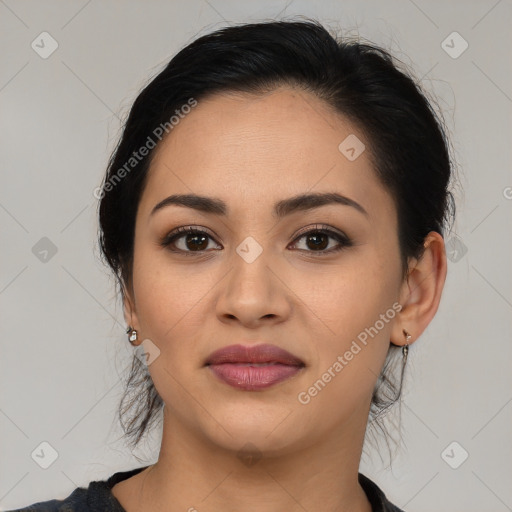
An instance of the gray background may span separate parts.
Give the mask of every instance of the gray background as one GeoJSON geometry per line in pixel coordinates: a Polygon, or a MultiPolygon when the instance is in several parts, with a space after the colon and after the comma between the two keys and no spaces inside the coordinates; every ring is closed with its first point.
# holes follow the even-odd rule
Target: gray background
{"type": "Polygon", "coordinates": [[[512,510],[512,424],[511,324],[512,292],[511,252],[512,180],[510,162],[512,93],[511,52],[512,4],[510,0],[454,1],[274,1],[242,2],[219,0],[120,2],[93,0],[58,2],[0,0],[0,40],[2,47],[0,78],[0,152],[2,179],[0,194],[1,250],[0,283],[1,330],[0,413],[0,505],[3,510],[45,499],[63,498],[79,485],[154,461],[159,445],[159,429],[133,454],[123,444],[114,414],[123,388],[122,375],[132,353],[123,331],[124,323],[111,278],[98,259],[95,218],[97,202],[92,192],[99,184],[123,117],[139,90],[175,52],[198,36],[227,24],[301,15],[316,17],[333,29],[342,28],[386,47],[412,67],[424,88],[437,96],[452,138],[461,186],[457,189],[458,219],[454,230],[447,238],[450,258],[446,285],[438,315],[412,349],[402,412],[402,445],[391,466],[368,446],[360,470],[380,484],[390,499],[409,512],[463,510],[467,512],[512,510]],[[44,60],[30,45],[45,30],[59,43],[56,51],[44,60]],[[39,445],[46,440],[59,455],[46,470],[30,454],[50,452],[39,445]],[[448,38],[451,56],[442,42],[456,30],[470,46],[460,56],[463,40],[448,38]],[[461,462],[464,449],[470,456],[455,470],[451,466],[461,462]],[[443,451],[454,441],[458,443],[453,450],[443,451]]]}

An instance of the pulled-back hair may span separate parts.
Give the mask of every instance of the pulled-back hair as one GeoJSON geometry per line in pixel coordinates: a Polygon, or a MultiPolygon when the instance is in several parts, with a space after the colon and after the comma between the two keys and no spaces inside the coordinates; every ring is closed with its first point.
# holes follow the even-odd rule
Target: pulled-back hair
{"type": "MultiPolygon", "coordinates": [[[[198,102],[215,93],[234,92],[259,94],[270,92],[283,85],[297,87],[320,98],[336,112],[353,122],[365,137],[376,176],[393,197],[397,212],[401,261],[404,279],[407,274],[409,258],[419,258],[423,254],[425,237],[432,230],[443,235],[455,213],[454,199],[449,189],[452,171],[448,141],[441,120],[410,73],[399,70],[401,64],[385,50],[374,45],[332,36],[319,22],[309,19],[305,21],[276,21],[230,26],[200,37],[177,53],[164,68],[138,95],[127,118],[122,136],[110,159],[101,190],[99,209],[99,238],[102,254],[116,277],[123,297],[131,280],[136,213],[155,148],[149,149],[146,155],[133,162],[133,153],[143,146],[149,147],[148,137],[154,139],[157,127],[168,126],[170,118],[192,99],[198,102]]],[[[146,368],[135,355],[125,391],[119,407],[120,420],[126,434],[134,447],[153,423],[163,403],[146,368]]],[[[383,429],[382,414],[400,398],[404,371],[399,347],[391,345],[372,397],[369,423],[383,429]]]]}

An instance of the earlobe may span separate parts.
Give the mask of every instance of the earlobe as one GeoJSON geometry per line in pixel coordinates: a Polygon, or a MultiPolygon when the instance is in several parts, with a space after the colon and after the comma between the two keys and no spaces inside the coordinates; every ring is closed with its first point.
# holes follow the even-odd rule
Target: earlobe
{"type": "Polygon", "coordinates": [[[125,288],[123,288],[123,295],[124,315],[127,326],[126,333],[128,337],[129,342],[134,346],[138,346],[142,343],[142,339],[139,335],[139,326],[133,299],[132,295],[129,293],[127,293],[125,288]]]}
{"type": "Polygon", "coordinates": [[[402,286],[400,301],[402,307],[392,331],[391,338],[392,343],[398,345],[410,344],[417,340],[426,328],[436,313],[440,302],[442,291],[445,281],[447,268],[445,247],[442,235],[432,231],[426,236],[424,244],[424,253],[419,259],[415,259],[410,263],[407,277],[402,286]],[[411,335],[410,342],[406,341],[403,330],[411,335]]]}

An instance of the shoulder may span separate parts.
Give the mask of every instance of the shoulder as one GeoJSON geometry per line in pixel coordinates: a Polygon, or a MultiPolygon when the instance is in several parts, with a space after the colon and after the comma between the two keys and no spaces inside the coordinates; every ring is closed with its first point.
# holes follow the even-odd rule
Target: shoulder
{"type": "Polygon", "coordinates": [[[372,507],[372,512],[405,512],[389,501],[382,490],[374,482],[364,475],[359,472],[359,482],[365,492],[372,507]]]}
{"type": "Polygon", "coordinates": [[[106,480],[91,482],[87,488],[81,487],[76,488],[68,497],[59,500],[55,499],[47,501],[34,503],[25,507],[6,512],[89,512],[101,510],[103,512],[125,512],[119,502],[112,494],[111,489],[116,483],[125,479],[139,472],[145,468],[136,468],[138,469],[116,473],[106,480]]]}
{"type": "Polygon", "coordinates": [[[54,499],[49,501],[39,502],[33,504],[19,509],[8,511],[6,512],[77,512],[88,511],[90,509],[87,503],[88,499],[89,489],[77,488],[66,498],[62,500],[58,500],[54,499]]]}

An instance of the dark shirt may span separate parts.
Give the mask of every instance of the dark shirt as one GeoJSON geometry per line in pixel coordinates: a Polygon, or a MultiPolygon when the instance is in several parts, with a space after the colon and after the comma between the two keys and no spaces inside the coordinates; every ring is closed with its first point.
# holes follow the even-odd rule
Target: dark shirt
{"type": "MultiPolygon", "coordinates": [[[[92,481],[87,488],[76,488],[65,500],[53,500],[36,503],[26,507],[6,512],[27,512],[31,511],[38,512],[126,512],[119,502],[111,492],[112,487],[119,482],[129,478],[142,471],[148,466],[116,473],[106,480],[102,481],[92,481]]],[[[372,512],[404,512],[388,501],[383,492],[372,480],[359,473],[359,481],[365,492],[372,507],[372,512]]]]}

